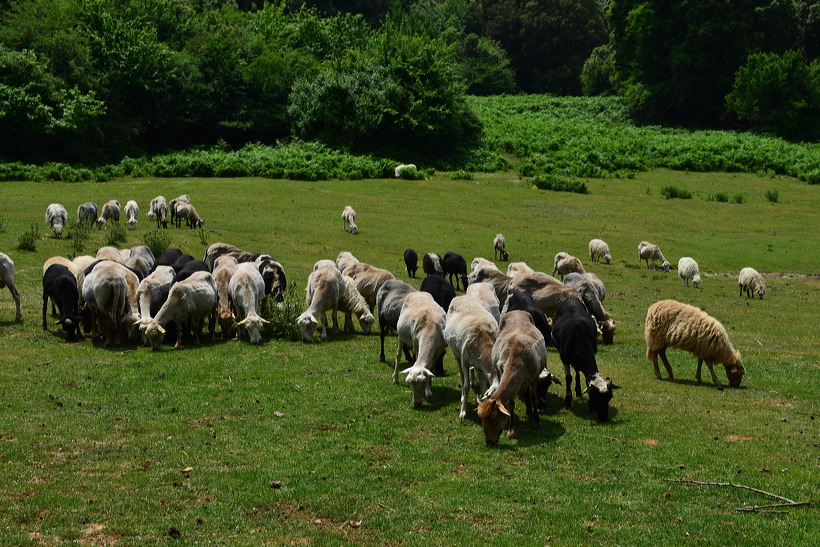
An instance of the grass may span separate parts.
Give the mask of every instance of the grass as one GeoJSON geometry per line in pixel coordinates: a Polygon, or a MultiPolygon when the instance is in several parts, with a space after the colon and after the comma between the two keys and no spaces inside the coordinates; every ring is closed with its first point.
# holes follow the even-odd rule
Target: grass
{"type": "MultiPolygon", "coordinates": [[[[446,179],[294,182],[253,179],[142,179],[101,183],[0,183],[6,231],[0,234],[0,248],[13,257],[25,320],[15,324],[13,303],[7,291],[0,292],[0,406],[0,501],[0,530],[5,544],[61,543],[141,545],[167,543],[172,526],[185,543],[212,544],[540,544],[659,544],[694,541],[710,544],[811,545],[818,543],[816,508],[795,508],[784,514],[735,513],[735,507],[772,503],[766,496],[731,488],[686,486],[663,480],[677,478],[740,483],[801,501],[818,500],[818,341],[813,301],[820,288],[817,219],[820,189],[792,179],[658,170],[627,180],[587,180],[589,195],[536,191],[509,173],[477,174],[472,182],[446,179]],[[458,421],[458,375],[450,351],[445,359],[446,376],[433,381],[433,402],[414,412],[407,387],[390,383],[391,365],[378,363],[378,337],[338,335],[316,345],[270,338],[256,348],[241,340],[156,352],[129,343],[106,350],[88,340],[68,345],[50,316],[48,333],[40,329],[42,263],[50,256],[72,254],[73,243],[42,232],[35,252],[14,251],[18,235],[32,226],[55,196],[69,209],[80,203],[172,196],[188,193],[208,224],[208,241],[232,243],[253,252],[267,252],[284,264],[298,299],[314,262],[345,250],[408,281],[402,261],[403,249],[491,257],[493,235],[504,232],[511,259],[548,272],[558,250],[578,256],[607,283],[606,307],[618,322],[615,345],[599,349],[599,367],[623,388],[614,395],[612,422],[600,426],[589,416],[583,399],[563,411],[561,388],[553,392],[539,431],[522,422],[517,441],[502,440],[499,449],[486,449],[474,409],[465,422],[458,421]],[[678,381],[657,381],[644,357],[643,320],[648,305],[666,297],[700,306],[724,323],[748,370],[740,390],[694,383],[695,359],[681,352],[669,351],[678,381]],[[704,278],[700,289],[684,288],[675,274],[650,271],[637,262],[637,242],[646,239],[658,244],[673,265],[681,255],[696,258],[704,278]],[[736,273],[749,265],[771,275],[764,300],[737,297],[736,273]],[[594,266],[585,258],[587,242],[595,236],[609,242],[614,263],[594,266]],[[357,208],[360,231],[355,237],[342,230],[338,217],[346,203],[357,208]],[[748,196],[742,207],[704,199],[716,190],[748,196]],[[665,200],[660,193],[665,185],[689,191],[703,199],[665,200]],[[773,208],[764,193],[776,186],[779,206],[773,208]]],[[[197,230],[170,228],[171,244],[199,258],[206,251],[197,230]]],[[[125,246],[139,245],[152,224],[141,218],[138,230],[127,230],[125,246]]],[[[86,251],[104,245],[104,234],[95,228],[87,235],[86,251]]],[[[561,365],[551,350],[548,368],[560,376],[561,365]]]]}

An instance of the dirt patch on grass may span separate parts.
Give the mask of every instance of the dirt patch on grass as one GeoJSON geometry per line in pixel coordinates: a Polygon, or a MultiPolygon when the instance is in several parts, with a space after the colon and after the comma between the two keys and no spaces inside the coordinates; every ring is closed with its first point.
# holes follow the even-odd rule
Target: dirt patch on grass
{"type": "Polygon", "coordinates": [[[646,438],[640,441],[649,446],[656,446],[659,444],[658,440],[650,438],[646,438]]]}
{"type": "Polygon", "coordinates": [[[728,442],[736,442],[750,440],[761,440],[761,437],[756,437],[740,435],[729,435],[724,439],[728,442]]]}
{"type": "Polygon", "coordinates": [[[98,523],[89,523],[84,526],[82,533],[84,535],[76,540],[80,545],[97,546],[114,546],[119,544],[121,540],[121,536],[119,534],[103,533],[106,527],[102,524],[98,523]]]}
{"type": "Polygon", "coordinates": [[[782,401],[772,400],[764,400],[760,402],[766,405],[768,405],[786,408],[787,408],[791,409],[795,407],[790,403],[782,401]]]}

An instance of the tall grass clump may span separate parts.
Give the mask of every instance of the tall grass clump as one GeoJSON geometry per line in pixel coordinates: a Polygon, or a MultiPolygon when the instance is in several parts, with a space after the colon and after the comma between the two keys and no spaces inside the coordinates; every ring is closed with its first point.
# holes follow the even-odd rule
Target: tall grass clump
{"type": "Polygon", "coordinates": [[[562,175],[547,174],[543,174],[535,177],[530,180],[531,185],[539,189],[546,190],[577,193],[582,194],[589,194],[588,186],[582,181],[573,179],[562,175]]]}
{"type": "Polygon", "coordinates": [[[0,217],[0,233],[5,233],[7,230],[8,226],[8,222],[4,217],[0,217]]]}
{"type": "Polygon", "coordinates": [[[730,201],[733,203],[737,204],[741,204],[745,203],[745,198],[744,194],[740,193],[733,195],[730,201]]]}
{"type": "Polygon", "coordinates": [[[198,235],[201,246],[207,247],[209,246],[210,236],[211,232],[203,228],[198,229],[198,235]]]}
{"type": "Polygon", "coordinates": [[[75,255],[79,255],[84,252],[86,243],[90,234],[93,224],[90,222],[81,222],[79,223],[75,223],[69,231],[67,237],[72,241],[72,245],[75,255]]]}
{"type": "Polygon", "coordinates": [[[151,251],[156,258],[169,247],[172,239],[169,230],[165,229],[155,228],[148,231],[143,234],[143,242],[151,251]]]}
{"type": "Polygon", "coordinates": [[[470,181],[474,180],[474,176],[472,172],[465,170],[458,170],[451,173],[451,178],[454,180],[463,180],[470,181]]]}
{"type": "Polygon", "coordinates": [[[719,192],[714,194],[709,194],[706,199],[706,201],[713,201],[725,203],[729,202],[729,197],[727,193],[723,192],[719,192]]]}
{"type": "Polygon", "coordinates": [[[292,282],[287,287],[284,294],[284,301],[279,306],[272,297],[267,297],[262,302],[260,308],[260,315],[270,322],[264,329],[264,335],[279,339],[298,341],[302,338],[296,321],[303,311],[304,303],[304,298],[292,282]]]}
{"type": "Polygon", "coordinates": [[[661,190],[661,195],[667,199],[692,199],[693,195],[691,191],[686,190],[678,188],[674,186],[664,186],[661,190]]]}
{"type": "Polygon", "coordinates": [[[768,201],[772,203],[777,203],[779,199],[779,191],[775,189],[773,189],[765,191],[765,196],[768,201]]]}
{"type": "Polygon", "coordinates": [[[104,239],[107,244],[115,247],[126,242],[127,240],[127,231],[124,225],[117,223],[109,223],[105,233],[104,239]]]}
{"type": "Polygon", "coordinates": [[[39,225],[35,223],[31,225],[31,228],[20,235],[18,239],[17,249],[27,251],[33,252],[37,250],[37,243],[39,239],[39,225]]]}

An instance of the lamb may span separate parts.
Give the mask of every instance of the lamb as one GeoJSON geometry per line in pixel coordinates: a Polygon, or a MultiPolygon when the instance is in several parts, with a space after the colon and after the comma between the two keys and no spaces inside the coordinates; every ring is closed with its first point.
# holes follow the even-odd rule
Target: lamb
{"type": "Polygon", "coordinates": [[[712,363],[723,363],[731,387],[738,387],[745,372],[739,352],[734,349],[722,324],[698,308],[672,300],[662,300],[648,307],[646,318],[645,337],[647,348],[645,357],[653,363],[656,378],[661,379],[661,375],[658,365],[658,356],[660,356],[670,379],[674,378],[671,366],[666,356],[666,349],[670,347],[689,351],[698,358],[696,378],[700,383],[702,362],[706,362],[714,383],[722,390],[722,386],[714,372],[712,363]]]}
{"type": "Polygon", "coordinates": [[[237,259],[230,255],[223,255],[214,262],[213,274],[217,290],[219,309],[217,321],[221,328],[223,339],[228,339],[234,320],[234,314],[231,309],[229,287],[230,281],[238,265],[237,259]]]}
{"type": "Polygon", "coordinates": [[[153,351],[160,351],[162,340],[166,332],[164,326],[173,319],[177,322],[177,338],[175,348],[180,348],[182,331],[181,325],[185,320],[191,319],[195,345],[199,345],[202,323],[205,317],[209,317],[209,333],[212,341],[214,337],[214,324],[216,315],[217,295],[214,279],[210,272],[196,272],[188,278],[173,285],[170,290],[167,299],[152,321],[145,327],[145,335],[151,345],[153,351]]]}
{"type": "Polygon", "coordinates": [[[515,275],[523,274],[528,275],[536,272],[531,268],[524,262],[516,262],[508,264],[507,272],[506,275],[511,277],[515,275]]]}
{"type": "Polygon", "coordinates": [[[183,195],[173,199],[169,202],[168,206],[170,213],[171,220],[171,224],[174,225],[175,223],[177,212],[177,204],[181,203],[185,203],[190,204],[192,199],[187,195],[183,194],[183,195]]]}
{"type": "Polygon", "coordinates": [[[339,309],[343,312],[345,317],[344,326],[344,332],[349,333],[354,333],[355,329],[352,319],[352,315],[356,315],[359,319],[360,325],[364,334],[370,334],[375,319],[368,306],[367,302],[358,290],[357,285],[355,280],[349,276],[344,276],[345,289],[339,301],[339,309]]]}
{"type": "Polygon", "coordinates": [[[509,255],[505,248],[505,238],[502,233],[498,233],[495,237],[493,243],[495,255],[495,258],[498,259],[500,254],[500,260],[505,261],[509,261],[509,255]]]}
{"type": "Polygon", "coordinates": [[[599,298],[600,293],[596,284],[584,275],[573,272],[566,275],[564,283],[575,288],[579,295],[589,314],[593,315],[598,323],[602,336],[602,340],[604,344],[612,344],[614,340],[615,322],[607,311],[603,307],[599,298]]]}
{"type": "Polygon", "coordinates": [[[581,274],[586,273],[580,260],[576,257],[570,255],[564,252],[558,252],[554,258],[554,269],[552,273],[554,277],[556,273],[560,274],[563,280],[564,276],[569,273],[574,272],[581,274]]]}
{"type": "Polygon", "coordinates": [[[565,407],[570,410],[573,400],[571,392],[572,375],[570,366],[576,369],[575,393],[577,397],[581,397],[580,375],[583,371],[587,387],[584,391],[588,393],[589,399],[588,403],[590,412],[596,415],[599,422],[607,421],[609,414],[609,403],[613,395],[613,390],[618,388],[608,377],[605,381],[599,373],[595,357],[597,350],[597,335],[596,326],[582,302],[567,299],[558,306],[553,324],[552,336],[564,366],[566,381],[565,407]]]}
{"type": "Polygon", "coordinates": [[[167,228],[168,220],[167,221],[168,209],[168,205],[165,197],[160,195],[152,199],[150,205],[148,215],[149,220],[156,220],[157,224],[157,228],[167,228]]]}
{"type": "Polygon", "coordinates": [[[408,248],[404,253],[404,260],[409,277],[414,278],[416,274],[418,267],[418,256],[416,252],[412,249],[408,248]]]}
{"type": "Polygon", "coordinates": [[[139,206],[135,200],[129,200],[126,204],[124,211],[127,218],[127,223],[129,228],[136,229],[138,222],[139,206]]]}
{"type": "Polygon", "coordinates": [[[694,287],[698,289],[701,279],[699,272],[699,267],[696,261],[690,257],[683,257],[679,259],[677,267],[679,276],[683,281],[684,286],[688,287],[690,280],[694,287]]]}
{"type": "MultiPolygon", "coordinates": [[[[404,281],[394,279],[389,280],[382,284],[378,291],[377,297],[378,320],[380,328],[380,342],[381,346],[380,355],[380,362],[386,362],[386,358],[384,348],[384,341],[387,331],[396,331],[398,322],[404,302],[405,298],[408,294],[418,291],[416,289],[404,281]]],[[[413,362],[408,349],[406,355],[408,362],[413,362]]]]}
{"type": "Polygon", "coordinates": [[[78,206],[77,213],[77,224],[84,222],[90,223],[94,223],[98,217],[97,216],[98,208],[96,204],[92,202],[86,202],[78,206]]]}
{"type": "Polygon", "coordinates": [[[470,368],[472,367],[479,372],[478,386],[480,395],[486,392],[497,380],[492,360],[492,350],[496,340],[498,328],[497,320],[489,313],[480,301],[470,295],[455,297],[448,308],[444,331],[444,337],[458,364],[461,384],[461,406],[459,416],[461,420],[467,419],[468,395],[470,387],[470,368]]]}
{"type": "MultiPolygon", "coordinates": [[[[58,264],[66,267],[75,278],[75,285],[76,283],[76,277],[78,273],[78,268],[76,263],[60,256],[55,256],[46,261],[43,266],[43,274],[45,275],[46,272],[51,265],[58,264]]],[[[51,298],[52,310],[52,315],[56,315],[57,311],[56,302],[54,298],[51,298]]]]}
{"type": "Polygon", "coordinates": [[[453,284],[453,275],[456,280],[455,286],[457,290],[466,291],[468,284],[467,269],[466,262],[462,256],[453,252],[447,252],[443,259],[442,265],[444,274],[447,275],[451,285],[453,284]]]}
{"type": "Polygon", "coordinates": [[[92,269],[85,274],[81,287],[78,279],[78,290],[82,293],[83,306],[80,311],[85,314],[92,327],[92,338],[97,332],[97,325],[101,323],[103,328],[104,347],[108,347],[111,343],[113,335],[115,344],[120,345],[120,334],[123,316],[126,304],[128,289],[128,284],[121,265],[109,260],[102,260],[88,268],[92,269]]]}
{"type": "Polygon", "coordinates": [[[45,221],[53,232],[56,238],[60,238],[67,222],[67,211],[63,205],[56,203],[52,203],[47,208],[45,215],[45,221]]]}
{"type": "Polygon", "coordinates": [[[487,268],[495,270],[501,272],[494,262],[488,260],[481,257],[475,257],[471,263],[471,272],[475,272],[480,269],[487,268]]]}
{"type": "Polygon", "coordinates": [[[57,303],[60,313],[60,318],[57,322],[66,334],[67,340],[71,342],[75,342],[80,322],[78,308],[79,297],[76,278],[69,268],[64,265],[56,263],[49,266],[43,277],[43,293],[42,326],[43,330],[47,330],[46,316],[49,299],[57,303]]]}
{"type": "Polygon", "coordinates": [[[413,407],[418,408],[422,406],[424,398],[432,398],[431,379],[435,374],[431,370],[443,357],[446,346],[443,332],[445,327],[445,312],[427,292],[413,292],[406,296],[397,325],[398,343],[394,372],[392,378],[394,384],[399,384],[399,359],[405,346],[411,346],[416,361],[408,368],[402,370],[400,374],[406,374],[405,381],[411,388],[413,407]]]}
{"type": "Polygon", "coordinates": [[[442,262],[443,262],[442,257],[435,253],[426,253],[423,258],[422,263],[422,269],[426,275],[436,275],[443,276],[444,272],[442,262]]]}
{"type": "Polygon", "coordinates": [[[508,438],[515,439],[515,397],[519,394],[524,401],[528,418],[533,421],[536,427],[540,427],[540,421],[536,407],[537,387],[540,374],[546,368],[547,352],[543,337],[534,325],[531,316],[523,311],[512,311],[502,317],[496,341],[493,347],[492,356],[493,366],[499,378],[497,385],[491,389],[491,393],[480,401],[478,407],[478,415],[482,422],[486,445],[496,446],[503,428],[509,423],[508,438]]]}
{"type": "Polygon", "coordinates": [[[265,297],[265,283],[256,265],[252,263],[244,263],[237,266],[234,273],[229,282],[229,293],[235,317],[239,319],[238,326],[237,338],[241,338],[242,330],[247,330],[250,342],[255,345],[261,343],[261,330],[268,321],[259,315],[259,305],[265,297]]]}
{"type": "Polygon", "coordinates": [[[12,260],[7,254],[0,252],[0,289],[7,287],[15,301],[16,309],[15,321],[19,321],[22,319],[20,295],[14,283],[14,264],[12,260]]]}
{"type": "Polygon", "coordinates": [[[297,323],[300,329],[303,342],[308,343],[312,342],[313,335],[318,325],[317,317],[321,317],[322,327],[321,340],[327,340],[327,320],[326,313],[330,310],[334,334],[338,332],[337,313],[338,303],[345,289],[344,278],[331,260],[320,260],[315,263],[313,272],[309,276],[306,291],[306,303],[309,308],[297,318],[297,323]]]}
{"type": "Polygon", "coordinates": [[[495,290],[491,284],[482,282],[478,283],[470,284],[467,289],[465,294],[476,298],[484,307],[496,320],[496,322],[500,321],[500,308],[498,299],[495,290]]]}
{"type": "Polygon", "coordinates": [[[655,261],[657,260],[662,262],[662,267],[665,272],[670,272],[670,263],[665,259],[658,246],[643,240],[639,245],[638,249],[639,251],[639,262],[641,259],[646,260],[647,268],[655,270],[655,261]],[[650,267],[649,261],[653,261],[650,267]]]}
{"type": "Polygon", "coordinates": [[[474,269],[468,277],[469,286],[476,283],[485,282],[491,284],[495,291],[500,306],[503,306],[508,294],[510,284],[513,278],[505,275],[496,268],[480,267],[478,270],[474,269]]]}
{"type": "Polygon", "coordinates": [[[181,222],[182,218],[186,221],[186,225],[193,229],[194,228],[203,228],[205,220],[201,218],[193,206],[188,203],[178,202],[176,205],[176,226],[181,228],[181,222]]]}
{"type": "Polygon", "coordinates": [[[100,228],[107,227],[107,222],[111,220],[119,224],[120,214],[120,203],[116,200],[111,200],[103,205],[100,216],[97,220],[97,227],[100,228]]]}
{"type": "Polygon", "coordinates": [[[610,264],[611,260],[611,256],[609,247],[607,243],[600,239],[592,239],[589,243],[589,252],[590,258],[593,263],[603,259],[605,260],[606,264],[610,264]]]}
{"type": "Polygon", "coordinates": [[[355,210],[350,206],[345,206],[342,213],[343,225],[344,229],[352,234],[357,234],[357,225],[355,224],[356,214],[355,210]]]}
{"type": "Polygon", "coordinates": [[[406,170],[414,173],[417,171],[416,165],[412,164],[399,164],[395,169],[395,178],[402,178],[402,171],[406,170]]]}
{"type": "Polygon", "coordinates": [[[748,298],[753,297],[752,293],[759,295],[759,296],[762,301],[764,295],[767,291],[764,279],[761,274],[751,267],[741,269],[738,280],[738,285],[740,289],[740,295],[741,297],[745,289],[748,298]]]}
{"type": "Polygon", "coordinates": [[[145,330],[167,299],[172,285],[175,272],[170,266],[158,266],[153,272],[142,280],[139,285],[137,291],[137,299],[140,317],[139,328],[143,338],[142,343],[147,346],[150,345],[148,339],[145,335],[145,330]]]}
{"type": "Polygon", "coordinates": [[[512,278],[508,285],[508,292],[512,293],[518,289],[531,295],[535,301],[548,317],[554,317],[558,305],[565,300],[581,300],[581,296],[575,288],[564,284],[551,276],[541,273],[527,275],[518,275],[512,278]]]}

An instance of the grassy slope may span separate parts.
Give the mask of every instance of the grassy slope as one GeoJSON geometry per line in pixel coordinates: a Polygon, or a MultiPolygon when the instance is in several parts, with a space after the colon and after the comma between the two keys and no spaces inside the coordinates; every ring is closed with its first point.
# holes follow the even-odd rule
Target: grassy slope
{"type": "MultiPolygon", "coordinates": [[[[24,323],[15,324],[8,291],[0,293],[0,352],[4,355],[0,391],[0,528],[7,544],[74,539],[83,542],[160,543],[174,525],[188,542],[417,544],[424,543],[623,544],[699,540],[714,544],[815,544],[818,538],[814,508],[769,515],[735,513],[736,506],[772,503],[764,496],[729,488],[683,486],[662,481],[680,477],[741,483],[798,500],[818,499],[816,422],[819,343],[812,327],[818,279],[771,278],[765,300],[738,299],[735,273],[748,264],[761,271],[819,274],[817,212],[820,188],[781,178],[654,171],[631,180],[589,181],[590,196],[533,191],[503,172],[466,183],[441,177],[428,181],[287,182],[260,180],[141,180],[99,184],[1,183],[0,215],[11,225],[0,237],[0,249],[13,256],[24,301],[24,323]],[[614,346],[600,348],[599,367],[618,384],[611,424],[594,424],[580,399],[568,413],[555,395],[537,432],[523,423],[518,441],[503,440],[499,450],[487,450],[474,412],[463,424],[458,421],[458,376],[451,355],[444,360],[448,375],[434,381],[434,402],[413,412],[407,388],[390,384],[391,366],[378,363],[378,337],[341,336],[313,345],[271,339],[258,348],[235,341],[154,353],[134,345],[105,350],[88,340],[68,346],[51,326],[47,334],[39,329],[41,264],[49,255],[70,253],[70,243],[44,237],[36,254],[13,250],[19,234],[32,223],[40,223],[47,203],[60,200],[71,212],[80,202],[137,199],[143,208],[159,192],[169,198],[188,192],[206,220],[211,242],[224,241],[277,256],[301,290],[314,261],[348,251],[405,279],[401,255],[404,248],[490,257],[493,234],[504,232],[512,258],[550,272],[554,253],[565,250],[579,257],[608,284],[606,306],[619,323],[614,346]],[[669,352],[679,380],[658,382],[643,355],[643,317],[649,303],[670,297],[705,308],[725,324],[748,369],[742,389],[721,391],[694,382],[695,360],[682,352],[669,352]],[[673,265],[681,255],[695,256],[705,275],[701,290],[683,288],[675,274],[654,273],[638,266],[636,246],[644,238],[659,244],[673,265]],[[746,193],[744,205],[660,199],[660,187],[670,184],[702,193],[746,193]],[[588,264],[586,245],[591,236],[608,240],[615,260],[611,266],[588,264]],[[342,232],[340,214],[346,203],[358,209],[360,235],[342,232]],[[771,187],[780,190],[780,204],[768,204],[762,195],[771,187]]],[[[192,230],[174,230],[173,244],[197,256],[205,250],[192,230]]],[[[128,245],[139,244],[147,223],[142,212],[140,228],[128,245]]],[[[550,371],[562,372],[556,355],[550,353],[550,371]]]]}

